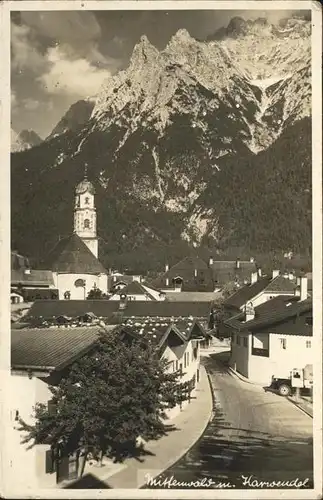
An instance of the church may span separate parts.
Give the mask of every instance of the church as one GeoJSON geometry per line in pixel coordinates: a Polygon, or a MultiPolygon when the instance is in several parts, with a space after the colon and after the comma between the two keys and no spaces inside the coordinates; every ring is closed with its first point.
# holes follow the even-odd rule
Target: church
{"type": "Polygon", "coordinates": [[[108,282],[107,275],[107,271],[98,259],[98,248],[97,225],[95,202],[95,189],[92,183],[87,179],[86,173],[83,181],[78,184],[75,189],[74,220],[74,232],[67,238],[60,239],[48,256],[46,260],[46,268],[52,271],[55,288],[59,290],[59,300],[85,300],[90,290],[97,288],[106,294],[108,282]]]}

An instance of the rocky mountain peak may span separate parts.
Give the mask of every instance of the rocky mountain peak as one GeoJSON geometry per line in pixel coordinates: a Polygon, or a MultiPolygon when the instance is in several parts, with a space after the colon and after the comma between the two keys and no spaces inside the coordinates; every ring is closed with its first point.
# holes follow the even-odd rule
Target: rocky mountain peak
{"type": "Polygon", "coordinates": [[[149,63],[152,61],[157,59],[159,55],[158,49],[151,43],[146,35],[142,35],[139,42],[135,46],[133,50],[130,62],[130,67],[136,67],[136,66],[149,63]]]}
{"type": "Polygon", "coordinates": [[[29,149],[42,143],[42,140],[35,131],[31,130],[23,130],[18,134],[11,128],[11,152],[18,152],[23,151],[29,149]]]}

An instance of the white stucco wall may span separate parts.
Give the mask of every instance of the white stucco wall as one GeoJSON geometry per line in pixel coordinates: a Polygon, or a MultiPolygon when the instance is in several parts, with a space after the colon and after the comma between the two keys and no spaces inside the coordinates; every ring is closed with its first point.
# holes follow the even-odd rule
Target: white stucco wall
{"type": "MultiPolygon", "coordinates": [[[[254,308],[278,296],[284,295],[293,297],[294,293],[271,292],[267,292],[263,291],[249,301],[247,302],[252,302],[254,308]]],[[[242,310],[244,310],[245,304],[239,308],[242,310]]]]}
{"type": "MultiPolygon", "coordinates": [[[[195,361],[193,355],[193,350],[194,346],[191,340],[186,346],[186,348],[181,345],[181,346],[170,348],[168,345],[163,354],[163,358],[170,362],[175,363],[169,367],[170,371],[176,371],[176,361],[178,361],[178,369],[180,368],[180,364],[182,364],[183,371],[183,375],[180,382],[186,382],[192,379],[195,374],[197,380],[197,372],[199,368],[200,364],[200,349],[199,344],[200,343],[196,342],[198,348],[197,351],[197,357],[195,361]],[[184,357],[186,353],[188,360],[187,368],[184,368],[184,357]]],[[[166,411],[167,418],[170,419],[174,418],[181,410],[180,406],[178,405],[174,408],[170,409],[166,411]]],[[[182,410],[190,403],[187,401],[182,403],[182,410]]],[[[191,394],[194,398],[195,390],[191,394]]]]}
{"type": "Polygon", "coordinates": [[[267,384],[271,383],[272,376],[280,378],[288,378],[292,369],[296,368],[303,369],[307,364],[313,364],[313,347],[306,347],[306,342],[310,340],[313,344],[312,337],[294,335],[270,334],[269,339],[270,358],[259,356],[251,356],[249,366],[249,377],[253,380],[258,380],[267,384]],[[286,349],[282,348],[281,339],[285,339],[286,343],[286,349]]]}
{"type": "Polygon", "coordinates": [[[37,401],[46,404],[50,400],[52,396],[46,383],[39,379],[34,377],[30,380],[26,374],[12,374],[10,378],[10,425],[6,429],[7,441],[7,449],[6,460],[8,460],[8,471],[7,484],[11,484],[15,489],[23,491],[26,493],[31,489],[42,488],[50,488],[56,486],[56,473],[46,474],[45,470],[45,453],[50,447],[46,445],[38,445],[28,450],[28,444],[21,444],[21,441],[26,434],[16,429],[20,426],[15,420],[16,409],[18,410],[20,417],[28,423],[32,423],[33,407],[37,401]]]}
{"type": "Polygon", "coordinates": [[[64,300],[64,294],[66,290],[71,292],[70,300],[84,300],[87,296],[90,290],[93,289],[95,284],[103,293],[107,293],[107,275],[103,274],[99,275],[81,274],[67,274],[53,273],[53,275],[55,286],[59,291],[59,300],[64,300]],[[86,284],[85,291],[83,287],[75,287],[75,281],[79,279],[84,279],[86,284]]]}
{"type": "Polygon", "coordinates": [[[251,341],[250,337],[248,333],[240,333],[240,345],[236,343],[237,334],[236,333],[234,339],[231,344],[230,366],[244,376],[249,378],[249,361],[251,354],[251,341]],[[248,346],[246,347],[244,343],[244,339],[247,339],[248,346]]]}

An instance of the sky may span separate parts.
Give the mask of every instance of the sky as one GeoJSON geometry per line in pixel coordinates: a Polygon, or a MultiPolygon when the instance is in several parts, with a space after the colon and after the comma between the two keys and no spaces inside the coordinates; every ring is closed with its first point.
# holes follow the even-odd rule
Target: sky
{"type": "Polygon", "coordinates": [[[194,37],[202,40],[222,26],[226,26],[232,17],[239,16],[246,20],[266,16],[272,23],[292,13],[285,11],[215,11],[196,11],[63,11],[11,12],[11,119],[13,129],[18,133],[24,129],[32,129],[44,138],[49,134],[71,105],[82,98],[95,95],[108,78],[128,65],[134,46],[142,35],[146,35],[152,44],[162,51],[171,37],[179,29],[185,28],[194,37]]]}

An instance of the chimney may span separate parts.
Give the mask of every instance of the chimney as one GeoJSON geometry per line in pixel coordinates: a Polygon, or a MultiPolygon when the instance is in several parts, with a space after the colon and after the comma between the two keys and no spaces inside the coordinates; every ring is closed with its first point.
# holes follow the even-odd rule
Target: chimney
{"type": "Polygon", "coordinates": [[[127,298],[126,294],[122,294],[120,295],[119,310],[125,310],[127,303],[127,298]]]}
{"type": "Polygon", "coordinates": [[[169,271],[169,267],[168,262],[165,266],[165,272],[168,272],[169,271]]]}
{"type": "Polygon", "coordinates": [[[250,302],[246,304],[245,311],[245,322],[253,320],[255,317],[255,311],[252,302],[250,302]]]}
{"type": "Polygon", "coordinates": [[[241,259],[237,258],[236,263],[236,269],[239,269],[240,267],[240,260],[241,259]]]}
{"type": "Polygon", "coordinates": [[[166,278],[166,286],[169,286],[169,278],[166,278]]]}
{"type": "Polygon", "coordinates": [[[31,273],[31,269],[30,268],[26,268],[24,271],[24,274],[30,275],[31,273]]]}
{"type": "Polygon", "coordinates": [[[194,269],[194,277],[197,277],[198,271],[197,273],[197,269],[194,269]]]}
{"type": "Polygon", "coordinates": [[[279,270],[273,270],[272,273],[272,279],[274,279],[279,276],[280,272],[279,270]]]}
{"type": "Polygon", "coordinates": [[[262,276],[262,272],[261,268],[258,268],[257,273],[258,271],[258,276],[261,277],[262,276]]]}
{"type": "Polygon", "coordinates": [[[290,271],[289,274],[289,280],[293,281],[295,276],[294,275],[293,271],[290,271]]]}
{"type": "Polygon", "coordinates": [[[165,301],[166,297],[166,295],[162,290],[159,294],[159,300],[161,301],[165,301]]]}
{"type": "Polygon", "coordinates": [[[250,257],[250,263],[254,263],[254,258],[252,257],[250,257]]]}
{"type": "Polygon", "coordinates": [[[251,275],[251,285],[257,282],[258,277],[258,273],[256,272],[252,272],[251,275]]]}
{"type": "Polygon", "coordinates": [[[209,259],[209,266],[212,266],[214,262],[213,257],[214,256],[210,256],[209,259]]]}

